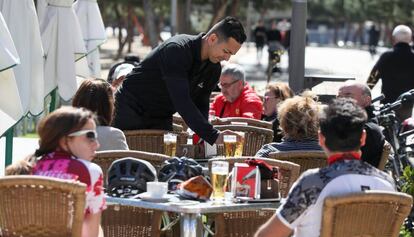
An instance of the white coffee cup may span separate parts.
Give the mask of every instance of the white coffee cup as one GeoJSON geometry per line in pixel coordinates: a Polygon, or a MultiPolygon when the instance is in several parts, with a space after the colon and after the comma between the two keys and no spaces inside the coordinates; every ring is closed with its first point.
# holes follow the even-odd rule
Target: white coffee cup
{"type": "Polygon", "coordinates": [[[164,196],[167,193],[168,189],[168,183],[166,182],[159,182],[156,181],[152,182],[147,182],[146,188],[147,186],[147,192],[149,196],[156,198],[160,198],[164,196]]]}

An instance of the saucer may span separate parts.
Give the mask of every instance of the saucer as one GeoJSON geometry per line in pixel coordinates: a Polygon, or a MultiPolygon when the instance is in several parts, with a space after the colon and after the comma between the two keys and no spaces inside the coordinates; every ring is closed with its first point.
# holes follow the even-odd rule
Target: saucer
{"type": "Polygon", "coordinates": [[[165,194],[161,197],[156,197],[150,196],[148,192],[144,192],[144,193],[139,194],[135,196],[135,198],[139,198],[144,201],[153,202],[168,202],[170,198],[174,197],[174,195],[169,194],[165,194]]]}

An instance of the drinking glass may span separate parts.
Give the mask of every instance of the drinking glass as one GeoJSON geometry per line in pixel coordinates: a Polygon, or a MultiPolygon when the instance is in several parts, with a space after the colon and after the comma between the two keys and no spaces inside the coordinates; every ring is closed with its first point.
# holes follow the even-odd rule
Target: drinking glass
{"type": "Polygon", "coordinates": [[[229,163],[225,161],[213,161],[212,163],[212,167],[211,171],[212,175],[212,179],[213,193],[212,198],[215,202],[219,201],[224,201],[225,197],[225,193],[227,178],[229,170],[229,163]]]}
{"type": "Polygon", "coordinates": [[[177,135],[176,134],[168,133],[166,134],[164,134],[164,154],[173,157],[171,156],[175,156],[176,152],[177,135]]]}
{"type": "Polygon", "coordinates": [[[225,155],[227,157],[234,157],[235,155],[237,143],[237,139],[236,135],[224,135],[223,140],[224,141],[225,155]]]}

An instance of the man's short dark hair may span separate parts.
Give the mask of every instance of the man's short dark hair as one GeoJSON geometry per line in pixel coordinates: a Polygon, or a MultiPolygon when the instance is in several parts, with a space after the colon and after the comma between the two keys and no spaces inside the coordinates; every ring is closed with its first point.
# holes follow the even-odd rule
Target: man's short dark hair
{"type": "Polygon", "coordinates": [[[330,151],[337,152],[343,152],[357,150],[360,148],[360,140],[367,117],[366,112],[361,107],[357,105],[354,99],[348,98],[336,98],[328,106],[324,108],[320,116],[320,131],[325,138],[325,145],[330,151]]]}
{"type": "Polygon", "coordinates": [[[215,33],[219,36],[219,40],[223,40],[227,41],[230,37],[235,39],[238,43],[243,44],[246,39],[246,35],[243,27],[240,21],[237,19],[233,17],[226,17],[226,18],[222,20],[216,24],[211,28],[207,34],[215,33]]]}

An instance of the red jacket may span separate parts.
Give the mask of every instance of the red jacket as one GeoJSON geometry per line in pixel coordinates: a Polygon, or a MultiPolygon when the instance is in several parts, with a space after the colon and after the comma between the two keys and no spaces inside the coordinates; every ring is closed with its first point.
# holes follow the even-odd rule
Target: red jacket
{"type": "Polygon", "coordinates": [[[210,114],[214,114],[215,116],[223,118],[228,117],[242,117],[258,119],[260,120],[263,109],[262,102],[256,93],[249,85],[245,85],[242,92],[238,98],[232,103],[228,102],[222,94],[217,95],[214,100],[210,107],[210,114]],[[224,106],[224,111],[222,111],[224,106]]]}

